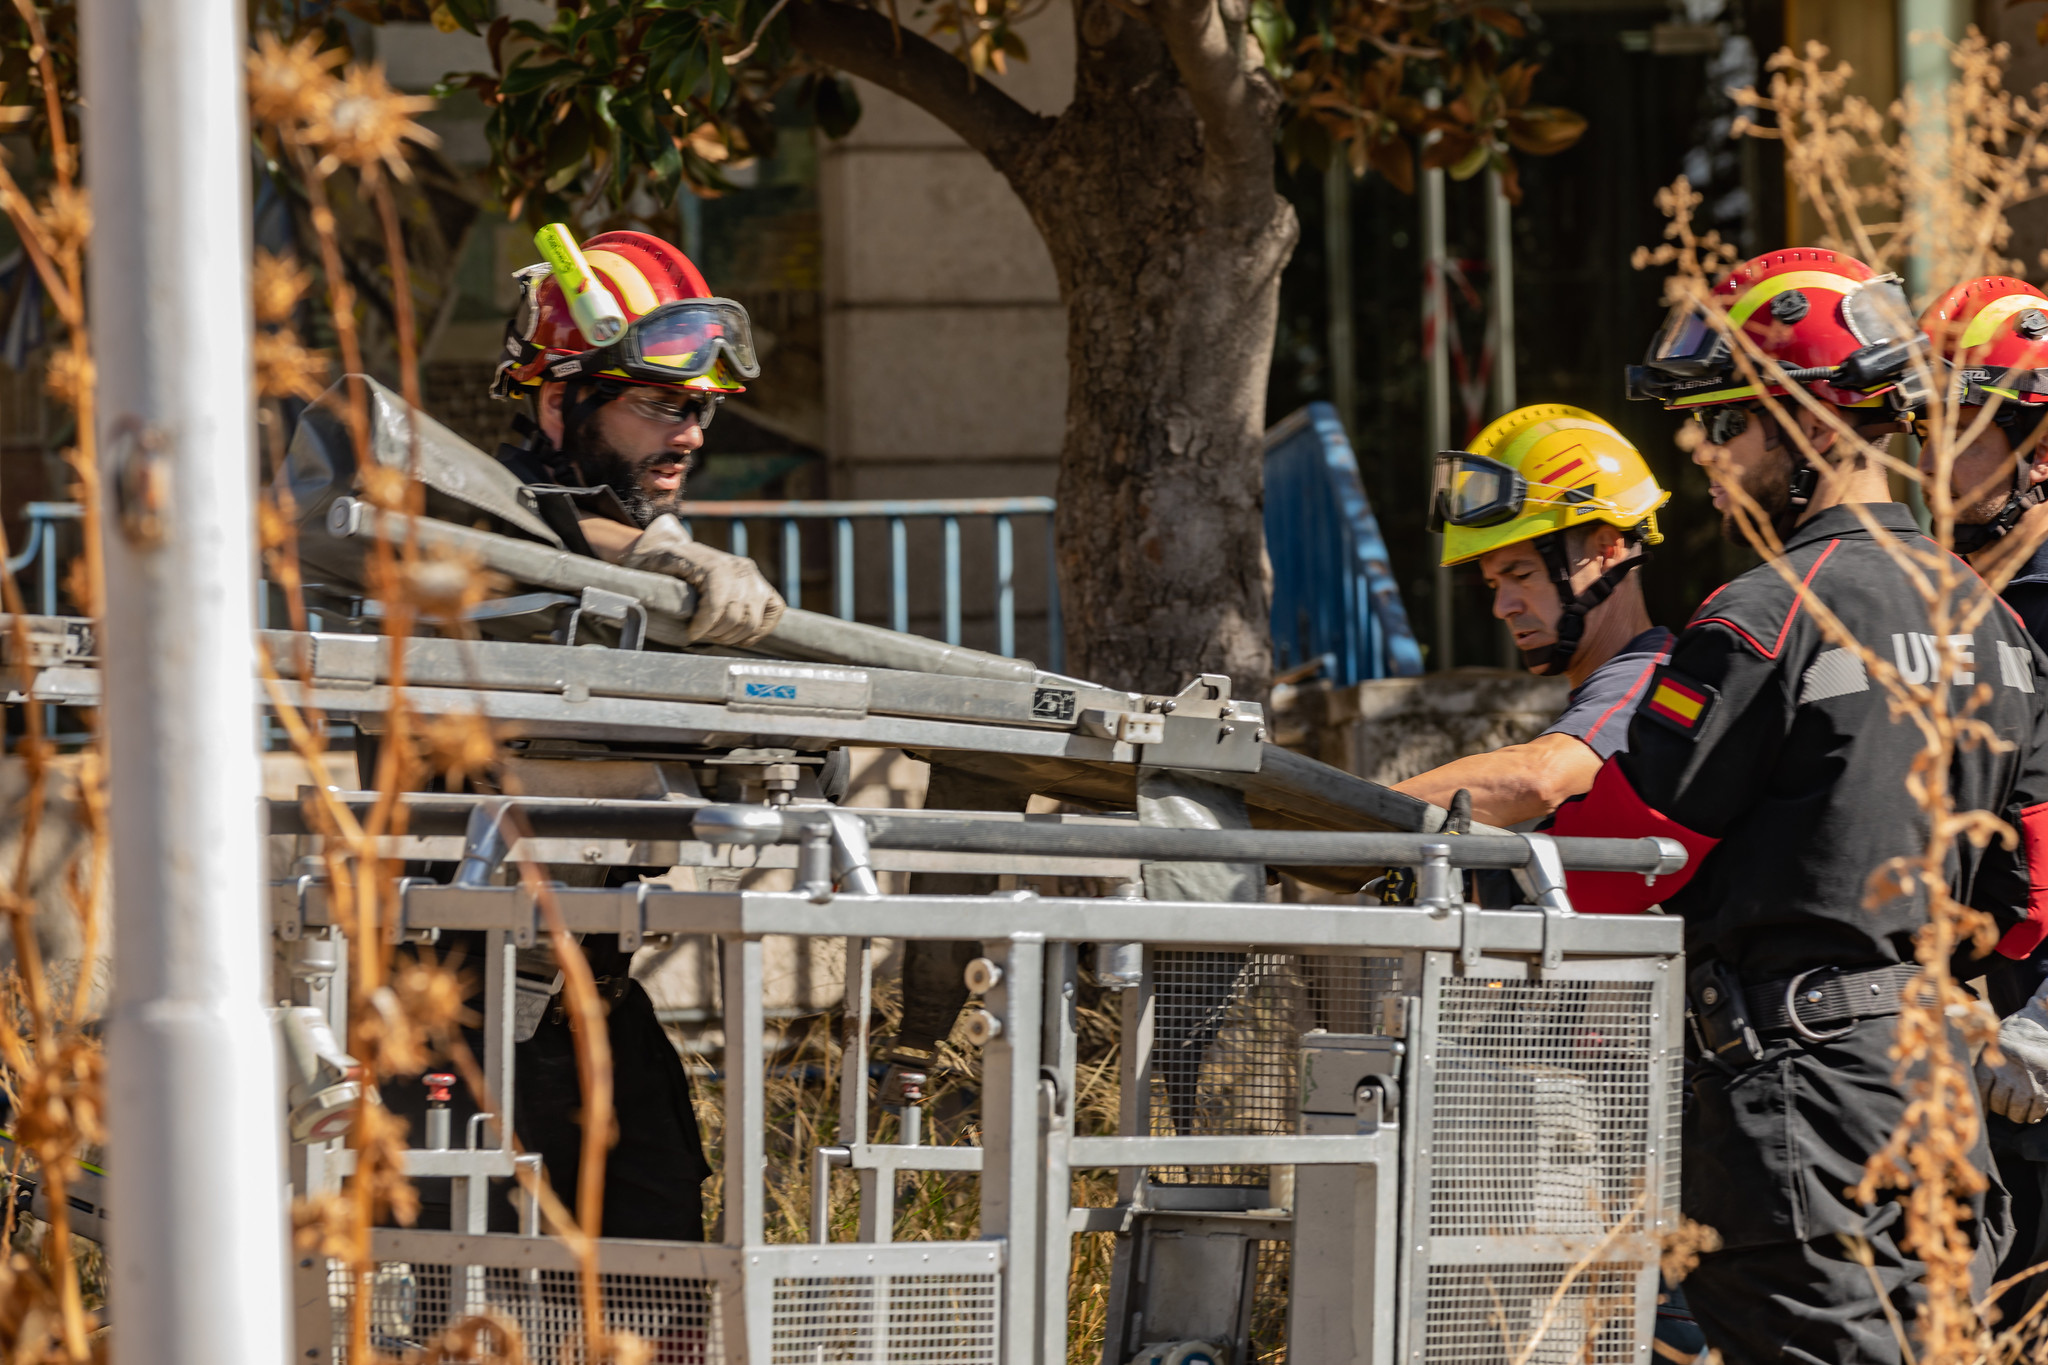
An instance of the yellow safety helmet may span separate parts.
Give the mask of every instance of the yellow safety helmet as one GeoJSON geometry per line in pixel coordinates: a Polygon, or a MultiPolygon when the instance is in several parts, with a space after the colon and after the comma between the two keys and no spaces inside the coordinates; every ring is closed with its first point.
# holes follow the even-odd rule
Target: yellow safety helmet
{"type": "Polygon", "coordinates": [[[1597,521],[1609,523],[1649,545],[1662,542],[1654,514],[1671,496],[1659,486],[1638,450],[1611,425],[1589,412],[1562,404],[1535,404],[1508,413],[1489,424],[1466,451],[1442,452],[1436,457],[1429,522],[1443,536],[1441,564],[1448,566],[1471,561],[1490,551],[1597,521]]]}

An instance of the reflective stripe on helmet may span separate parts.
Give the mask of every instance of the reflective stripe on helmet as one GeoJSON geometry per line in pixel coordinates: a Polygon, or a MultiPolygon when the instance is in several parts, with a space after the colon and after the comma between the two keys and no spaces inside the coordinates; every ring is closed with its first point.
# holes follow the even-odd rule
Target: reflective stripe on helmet
{"type": "Polygon", "coordinates": [[[1965,349],[1985,345],[1994,339],[2001,324],[2016,314],[2031,308],[2042,308],[2048,301],[2038,294],[2013,293],[1992,300],[1972,316],[1958,344],[1965,349]]]}
{"type": "Polygon", "coordinates": [[[1844,294],[1859,283],[1839,274],[1817,271],[1793,271],[1763,279],[1744,293],[1727,311],[1731,325],[1741,327],[1755,311],[1780,294],[1795,288],[1823,288],[1844,294]]]}

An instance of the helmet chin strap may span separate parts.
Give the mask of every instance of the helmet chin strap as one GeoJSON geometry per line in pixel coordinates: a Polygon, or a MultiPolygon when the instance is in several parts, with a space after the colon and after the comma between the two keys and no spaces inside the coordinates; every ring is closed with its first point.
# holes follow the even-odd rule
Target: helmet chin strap
{"type": "Polygon", "coordinates": [[[1953,548],[1957,554],[1968,555],[1980,551],[2009,534],[2028,510],[2048,499],[2048,484],[2034,482],[2020,488],[2021,469],[2032,465],[2029,459],[2024,465],[2016,461],[2013,489],[2009,491],[2005,502],[1989,522],[1973,525],[1955,524],[1952,534],[1953,548]]]}
{"type": "Polygon", "coordinates": [[[1564,606],[1553,643],[1538,648],[1520,650],[1525,668],[1541,676],[1555,676],[1565,673],[1583,638],[1587,615],[1610,597],[1630,572],[1647,562],[1650,556],[1646,546],[1601,574],[1583,593],[1575,593],[1571,584],[1571,569],[1563,532],[1553,532],[1537,538],[1536,544],[1564,606]]]}

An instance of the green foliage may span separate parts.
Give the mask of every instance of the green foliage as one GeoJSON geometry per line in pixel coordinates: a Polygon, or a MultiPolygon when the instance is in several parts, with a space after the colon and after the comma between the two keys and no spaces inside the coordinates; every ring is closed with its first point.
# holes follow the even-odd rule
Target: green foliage
{"type": "Polygon", "coordinates": [[[493,69],[449,76],[440,93],[471,89],[490,109],[486,125],[500,197],[514,216],[536,223],[575,218],[645,195],[665,204],[685,182],[700,194],[715,196],[730,189],[725,172],[775,149],[769,99],[777,89],[789,88],[828,133],[844,133],[858,116],[858,102],[845,78],[806,67],[765,19],[777,8],[770,0],[587,0],[559,5],[551,23],[488,17],[489,0],[445,0],[434,7],[434,21],[485,36],[493,69]]]}
{"type": "MultiPolygon", "coordinates": [[[[470,89],[491,108],[487,127],[501,200],[530,222],[593,216],[644,195],[665,203],[684,184],[713,197],[729,189],[727,171],[774,150],[770,99],[793,99],[829,137],[844,136],[860,115],[851,83],[794,48],[777,0],[560,0],[552,23],[484,19],[488,0],[440,0],[428,11],[434,22],[487,35],[493,70],[451,77],[443,89],[470,89]]],[[[1375,168],[1404,190],[1412,190],[1417,159],[1464,179],[1491,165],[1516,195],[1514,153],[1545,155],[1571,145],[1585,125],[1575,113],[1528,103],[1535,67],[1509,55],[1526,36],[1521,21],[1504,8],[1460,0],[1331,0],[1306,21],[1282,0],[1253,0],[1249,27],[1268,71],[1289,97],[1279,140],[1290,165],[1344,155],[1356,175],[1375,168]]],[[[919,0],[887,13],[952,50],[972,75],[1029,58],[1016,24],[1038,8],[1034,0],[919,0]]],[[[353,13],[410,14],[429,0],[355,0],[353,13]]]]}

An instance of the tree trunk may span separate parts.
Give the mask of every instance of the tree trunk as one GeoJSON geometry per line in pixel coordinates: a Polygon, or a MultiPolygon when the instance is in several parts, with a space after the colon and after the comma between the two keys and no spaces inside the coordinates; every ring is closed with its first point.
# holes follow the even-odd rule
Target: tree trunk
{"type": "Polygon", "coordinates": [[[1247,0],[1075,0],[1078,52],[1073,103],[1055,119],[1031,113],[987,81],[967,80],[953,56],[860,5],[804,0],[788,11],[792,37],[811,56],[881,84],[939,116],[1011,181],[1049,245],[1068,316],[1069,394],[1056,535],[1070,671],[1103,684],[1171,694],[1202,672],[1229,674],[1242,695],[1262,696],[1270,678],[1270,568],[1264,551],[1261,440],[1280,274],[1298,235],[1292,208],[1276,193],[1274,132],[1280,99],[1246,30],[1247,0]]]}
{"type": "Polygon", "coordinates": [[[1070,669],[1079,677],[1140,690],[1172,693],[1203,671],[1229,675],[1245,693],[1262,696],[1270,674],[1270,570],[1263,537],[1262,433],[1280,275],[1298,236],[1293,210],[1274,190],[1270,139],[1247,184],[1219,185],[1202,124],[1159,34],[1101,0],[1076,5],[1080,38],[1074,99],[1051,133],[1009,172],[1050,247],[1068,316],[1069,398],[1058,489],[1057,542],[1070,669]]]}

